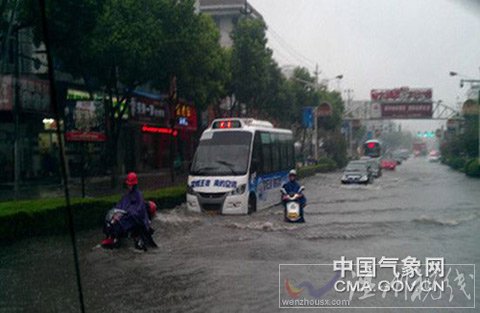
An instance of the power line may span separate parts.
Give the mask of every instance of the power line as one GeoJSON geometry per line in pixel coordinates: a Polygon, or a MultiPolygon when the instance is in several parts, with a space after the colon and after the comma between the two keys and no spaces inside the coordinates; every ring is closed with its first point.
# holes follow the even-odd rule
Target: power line
{"type": "Polygon", "coordinates": [[[278,43],[291,55],[295,58],[303,63],[306,63],[313,67],[315,66],[316,62],[302,54],[302,53],[298,51],[293,47],[284,39],[271,27],[270,26],[266,29],[278,43]]]}

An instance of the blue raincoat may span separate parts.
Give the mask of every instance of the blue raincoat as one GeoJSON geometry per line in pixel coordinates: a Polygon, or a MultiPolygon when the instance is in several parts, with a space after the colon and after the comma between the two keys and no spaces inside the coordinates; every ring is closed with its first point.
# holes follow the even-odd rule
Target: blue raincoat
{"type": "MultiPolygon", "coordinates": [[[[285,190],[288,193],[286,194],[298,193],[301,187],[297,182],[298,181],[289,181],[282,186],[285,190]]],[[[299,199],[299,201],[302,207],[305,205],[306,201],[306,199],[304,195],[303,196],[303,197],[299,199]]]]}

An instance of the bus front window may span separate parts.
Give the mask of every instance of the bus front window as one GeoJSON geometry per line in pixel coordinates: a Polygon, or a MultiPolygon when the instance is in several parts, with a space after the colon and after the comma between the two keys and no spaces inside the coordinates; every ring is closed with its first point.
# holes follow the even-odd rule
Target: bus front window
{"type": "Polygon", "coordinates": [[[252,134],[244,131],[226,131],[224,132],[214,132],[210,138],[201,140],[196,152],[191,169],[191,175],[209,176],[232,175],[243,175],[247,173],[250,155],[250,149],[252,138],[252,134]]]}

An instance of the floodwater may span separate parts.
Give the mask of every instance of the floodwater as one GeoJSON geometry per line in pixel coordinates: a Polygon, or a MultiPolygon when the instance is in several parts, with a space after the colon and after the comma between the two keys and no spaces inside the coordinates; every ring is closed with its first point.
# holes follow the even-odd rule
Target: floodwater
{"type": "MultiPolygon", "coordinates": [[[[369,186],[341,186],[339,172],[319,175],[304,180],[308,202],[305,224],[287,224],[282,221],[282,208],[278,206],[247,216],[214,216],[189,213],[182,207],[160,213],[155,222],[155,237],[160,247],[145,253],[135,253],[129,240],[120,250],[106,251],[96,246],[102,236],[99,230],[78,233],[82,279],[87,312],[279,312],[279,264],[329,264],[343,256],[352,259],[360,256],[405,258],[412,255],[422,260],[426,257],[443,257],[448,264],[480,264],[480,180],[471,179],[440,164],[430,163],[421,158],[408,160],[395,171],[387,172],[369,186]]],[[[78,305],[69,239],[62,237],[43,237],[21,241],[0,249],[0,312],[78,312],[78,305]]],[[[326,312],[351,312],[352,309],[322,309],[326,312]]],[[[394,309],[389,312],[415,312],[419,310],[394,309]]],[[[458,311],[475,313],[475,309],[458,311]]],[[[480,299],[477,287],[476,302],[480,299]]],[[[383,304],[380,298],[376,305],[383,304]]]]}

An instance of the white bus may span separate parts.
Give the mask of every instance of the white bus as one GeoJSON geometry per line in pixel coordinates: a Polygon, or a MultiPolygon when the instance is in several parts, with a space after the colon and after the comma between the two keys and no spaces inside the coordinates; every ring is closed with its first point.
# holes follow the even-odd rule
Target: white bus
{"type": "Polygon", "coordinates": [[[293,138],[291,130],[274,128],[270,122],[239,118],[215,119],[207,130],[203,132],[190,169],[187,192],[187,206],[189,210],[198,212],[207,211],[214,211],[224,214],[249,214],[261,209],[280,203],[280,187],[288,180],[288,171],[295,167],[293,138]]]}

